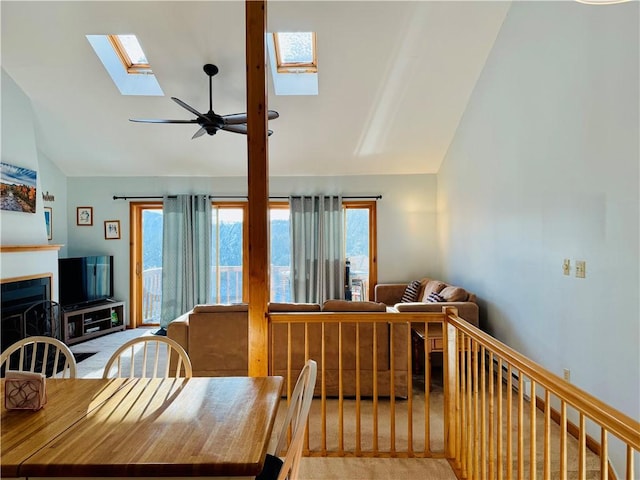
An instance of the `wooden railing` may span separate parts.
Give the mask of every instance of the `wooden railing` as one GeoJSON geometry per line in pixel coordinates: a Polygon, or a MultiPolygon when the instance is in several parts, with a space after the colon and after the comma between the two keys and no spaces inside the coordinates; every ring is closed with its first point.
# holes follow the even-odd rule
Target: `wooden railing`
{"type": "MultiPolygon", "coordinates": [[[[442,402],[432,404],[428,378],[415,386],[412,368],[411,322],[443,324],[443,313],[346,313],[269,313],[270,331],[270,373],[284,375],[287,394],[291,392],[302,364],[307,358],[314,358],[318,363],[317,397],[311,411],[305,454],[313,456],[349,456],[444,457],[442,412],[437,415],[439,424],[433,429],[431,413],[442,409],[442,402]],[[284,369],[276,365],[276,351],[287,364],[284,369]],[[273,334],[277,328],[282,328],[279,334],[273,334]]],[[[429,372],[430,363],[428,354],[425,358],[425,371],[429,372]]]]}
{"type": "Polygon", "coordinates": [[[610,478],[638,479],[634,472],[634,458],[640,450],[640,423],[605,404],[586,392],[567,382],[485,333],[459,318],[454,308],[446,308],[445,359],[446,422],[445,435],[446,453],[459,478],[480,479],[525,479],[610,478]],[[613,438],[618,448],[609,450],[613,438]],[[622,474],[614,476],[616,470],[622,474]]]}
{"type": "Polygon", "coordinates": [[[308,358],[316,358],[319,367],[317,397],[311,410],[305,454],[314,456],[447,457],[458,478],[503,480],[567,478],[634,479],[634,458],[640,449],[640,424],[544,369],[457,316],[455,308],[445,308],[442,313],[275,313],[269,314],[270,334],[270,373],[284,375],[287,393],[291,392],[302,363],[308,358]],[[422,341],[418,348],[424,348],[423,374],[411,374],[415,362],[411,331],[411,324],[423,324],[425,332],[442,336],[444,345],[442,367],[431,364],[430,342],[422,341]],[[388,355],[388,365],[378,365],[384,355],[388,355]],[[363,340],[367,331],[372,331],[371,340],[363,340]],[[614,470],[625,471],[621,476],[614,476],[614,470]],[[615,461],[622,448],[622,461],[615,461]]]}

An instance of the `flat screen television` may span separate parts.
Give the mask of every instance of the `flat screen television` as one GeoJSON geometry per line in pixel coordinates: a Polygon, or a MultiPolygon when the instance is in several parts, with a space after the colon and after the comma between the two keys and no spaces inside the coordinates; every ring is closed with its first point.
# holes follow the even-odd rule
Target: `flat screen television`
{"type": "Polygon", "coordinates": [[[62,258],[58,260],[59,273],[59,303],[64,307],[82,306],[101,301],[113,297],[113,256],[107,255],[99,255],[97,256],[90,256],[67,258],[62,258]]]}

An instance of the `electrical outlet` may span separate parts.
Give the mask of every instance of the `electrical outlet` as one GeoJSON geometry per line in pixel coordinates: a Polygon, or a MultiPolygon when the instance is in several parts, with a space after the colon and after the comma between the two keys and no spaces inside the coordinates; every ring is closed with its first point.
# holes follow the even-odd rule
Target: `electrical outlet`
{"type": "Polygon", "coordinates": [[[575,267],[576,273],[576,277],[579,278],[585,278],[586,276],[586,261],[582,261],[578,260],[577,262],[576,260],[576,269],[575,267]]]}
{"type": "Polygon", "coordinates": [[[570,275],[571,264],[570,263],[570,259],[564,259],[563,264],[563,274],[567,276],[570,275]]]}
{"type": "Polygon", "coordinates": [[[563,378],[568,382],[570,382],[571,381],[570,376],[570,369],[565,368],[563,371],[563,378]]]}

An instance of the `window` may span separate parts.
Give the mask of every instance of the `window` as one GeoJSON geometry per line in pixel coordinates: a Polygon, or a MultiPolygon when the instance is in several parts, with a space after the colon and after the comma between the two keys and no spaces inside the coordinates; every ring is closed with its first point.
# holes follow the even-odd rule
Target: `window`
{"type": "Polygon", "coordinates": [[[151,69],[147,59],[134,35],[85,35],[88,41],[121,94],[126,95],[161,96],[165,95],[151,69]],[[129,38],[136,39],[134,44],[129,46],[131,42],[129,38]]]}
{"type": "Polygon", "coordinates": [[[375,202],[344,202],[345,257],[350,262],[350,276],[349,281],[352,301],[367,301],[373,298],[370,293],[372,274],[372,252],[375,252],[375,235],[372,231],[372,227],[375,232],[375,202]]]}
{"type": "MultiPolygon", "coordinates": [[[[350,261],[350,278],[352,301],[365,301],[373,298],[372,291],[377,280],[376,249],[376,201],[349,201],[343,200],[345,237],[344,241],[346,258],[350,261]]],[[[288,203],[270,203],[270,240],[271,256],[270,266],[271,302],[291,302],[290,283],[290,256],[289,207],[288,203]]]]}
{"type": "Polygon", "coordinates": [[[273,32],[277,69],[277,73],[317,73],[316,36],[315,32],[273,32]]]}
{"type": "MultiPolygon", "coordinates": [[[[160,319],[161,300],[163,217],[162,202],[131,202],[131,219],[132,267],[130,272],[132,285],[132,326],[157,325],[160,319]]],[[[244,297],[245,287],[248,283],[248,272],[244,267],[248,262],[247,230],[244,225],[247,214],[247,202],[212,202],[211,298],[213,303],[239,303],[248,301],[244,297]]],[[[344,200],[345,253],[351,264],[350,274],[352,297],[355,301],[373,299],[372,294],[377,278],[376,253],[376,201],[352,201],[344,200]]],[[[269,206],[270,250],[270,299],[274,302],[291,302],[290,279],[290,212],[288,202],[271,202],[269,206]]]]}
{"type": "Polygon", "coordinates": [[[151,67],[141,46],[136,36],[128,34],[129,35],[109,35],[108,37],[110,42],[128,74],[152,74],[151,67]]]}
{"type": "Polygon", "coordinates": [[[243,303],[244,279],[245,275],[244,268],[246,251],[244,247],[246,243],[244,223],[246,216],[246,204],[214,203],[212,207],[212,243],[211,266],[211,298],[214,303],[243,303]]]}
{"type": "Polygon", "coordinates": [[[315,32],[275,32],[267,35],[266,40],[269,64],[272,77],[274,90],[276,95],[318,95],[318,64],[315,32]]]}
{"type": "Polygon", "coordinates": [[[290,212],[288,203],[272,203],[269,210],[270,246],[270,299],[274,302],[286,302],[291,300],[290,281],[290,220],[290,212]]]}

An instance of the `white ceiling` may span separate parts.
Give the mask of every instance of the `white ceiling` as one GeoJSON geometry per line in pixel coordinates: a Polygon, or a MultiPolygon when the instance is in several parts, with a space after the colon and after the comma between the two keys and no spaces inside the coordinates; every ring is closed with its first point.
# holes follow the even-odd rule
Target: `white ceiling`
{"type": "MultiPolygon", "coordinates": [[[[192,115],[170,100],[171,95],[204,112],[208,109],[208,80],[201,67],[206,63],[215,63],[221,71],[213,80],[213,109],[221,115],[246,111],[244,1],[37,2],[1,1],[2,66],[33,102],[38,149],[69,176],[246,176],[247,136],[224,132],[191,140],[198,126],[129,123],[128,118],[192,119],[192,115]],[[159,97],[121,96],[88,42],[85,34],[135,33],[139,37],[165,96],[159,97]]],[[[268,106],[281,114],[268,125],[275,132],[269,139],[270,175],[332,175],[433,173],[438,170],[511,2],[346,1],[276,1],[267,3],[269,31],[316,31],[318,40],[319,96],[275,96],[270,86],[268,106]]]]}

